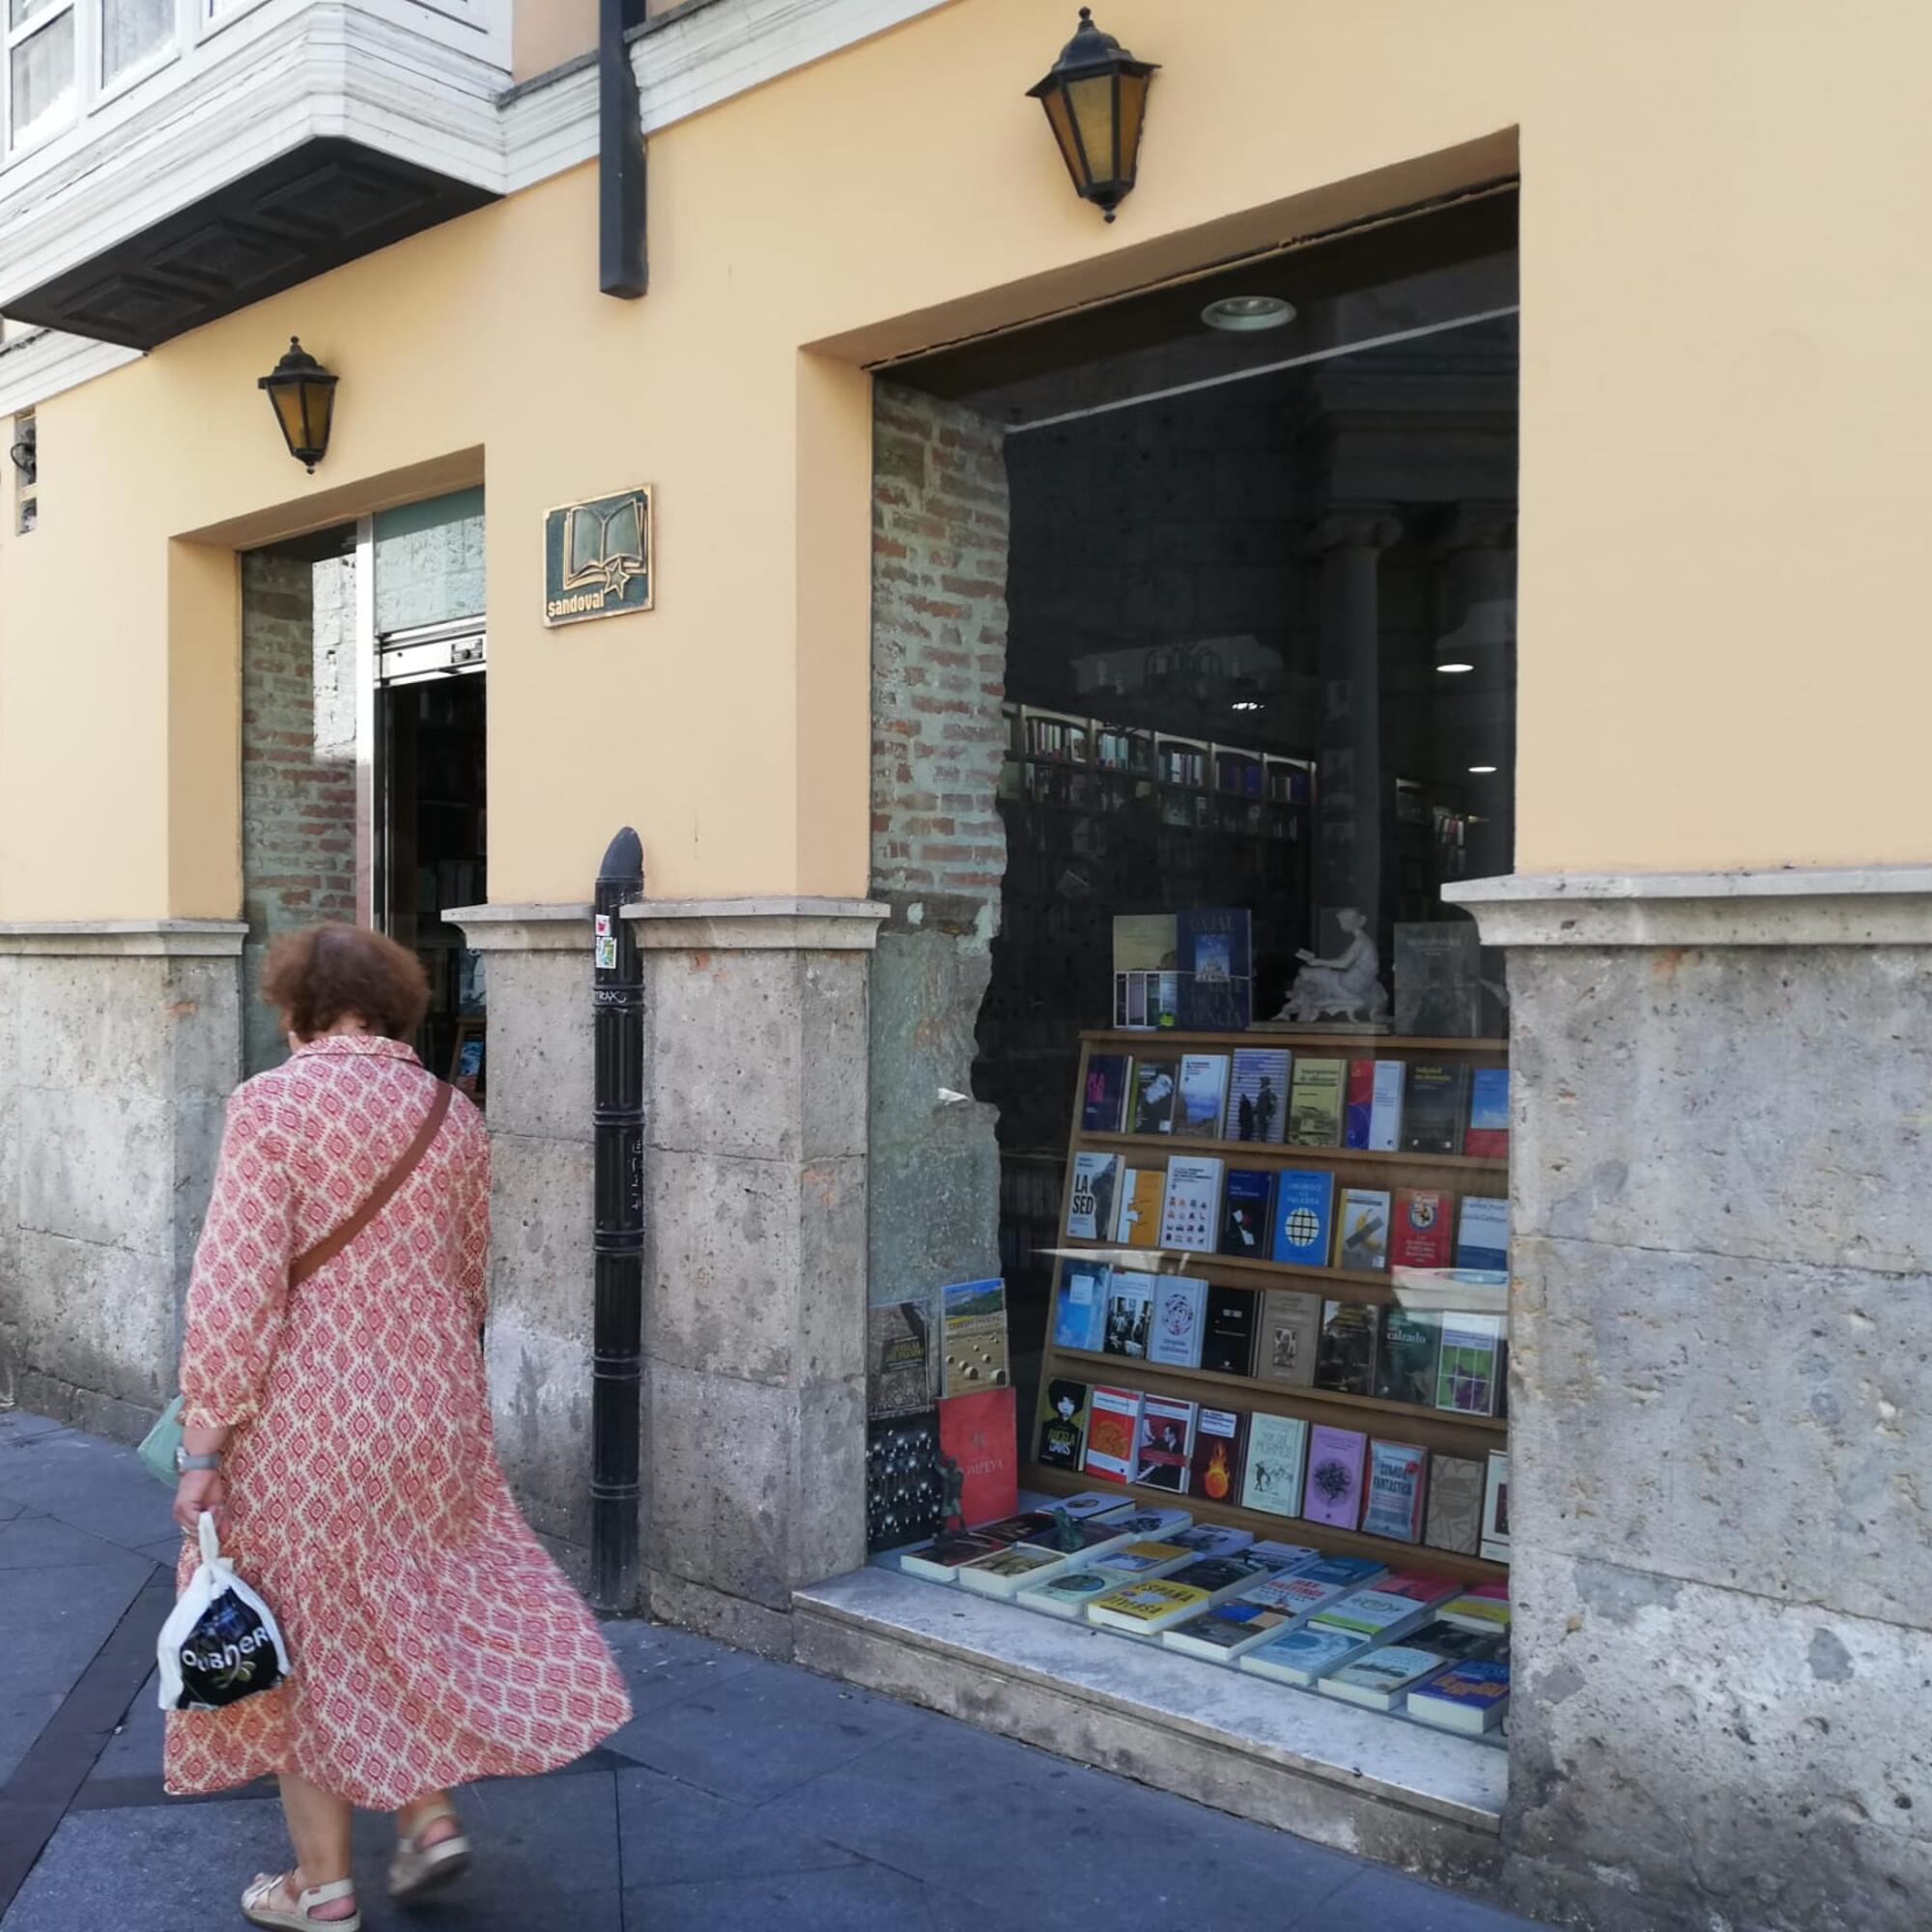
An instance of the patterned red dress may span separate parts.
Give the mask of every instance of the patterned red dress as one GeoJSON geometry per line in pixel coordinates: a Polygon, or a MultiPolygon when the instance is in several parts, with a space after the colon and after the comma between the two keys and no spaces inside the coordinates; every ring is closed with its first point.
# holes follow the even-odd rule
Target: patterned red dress
{"type": "MultiPolygon", "coordinates": [[[[592,1615],[523,1521],[495,1457],[478,1329],[485,1313],[490,1151],[479,1113],[460,1094],[418,1169],[349,1247],[294,1290],[287,1264],[349,1217],[404,1151],[426,1116],[435,1086],[408,1046],[374,1036],[322,1037],[233,1095],[215,1184],[189,1288],[182,1375],[185,1422],[230,1425],[223,1547],[279,1617],[295,1667],[289,1684],[220,1712],[168,1714],[165,1783],[173,1793],[210,1792],[285,1768],[364,1807],[394,1809],[430,1791],[484,1776],[542,1773],[585,1753],[629,1719],[629,1697],[592,1615]]],[[[185,1583],[195,1557],[189,1543],[179,1573],[185,1583]]]]}

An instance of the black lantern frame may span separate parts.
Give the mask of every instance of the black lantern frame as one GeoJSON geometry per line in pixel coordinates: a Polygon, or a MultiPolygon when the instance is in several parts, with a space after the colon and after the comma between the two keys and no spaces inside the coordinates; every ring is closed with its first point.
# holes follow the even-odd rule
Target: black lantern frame
{"type": "Polygon", "coordinates": [[[257,380],[259,388],[267,392],[291,455],[312,473],[328,447],[332,426],[334,392],[338,378],[301,348],[298,337],[291,336],[290,347],[271,373],[257,380]]]}
{"type": "Polygon", "coordinates": [[[1077,193],[1102,210],[1106,221],[1113,222],[1120,204],[1134,187],[1150,80],[1158,66],[1137,59],[1093,23],[1091,7],[1080,8],[1080,24],[1047,75],[1027,93],[1040,100],[1077,193]]]}

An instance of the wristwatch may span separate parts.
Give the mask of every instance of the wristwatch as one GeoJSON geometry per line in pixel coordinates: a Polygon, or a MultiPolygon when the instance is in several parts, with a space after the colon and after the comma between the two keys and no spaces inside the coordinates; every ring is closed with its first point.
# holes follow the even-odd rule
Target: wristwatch
{"type": "Polygon", "coordinates": [[[178,1477],[189,1472],[218,1470],[221,1465],[220,1454],[191,1454],[183,1447],[178,1446],[175,1452],[175,1462],[178,1477]]]}

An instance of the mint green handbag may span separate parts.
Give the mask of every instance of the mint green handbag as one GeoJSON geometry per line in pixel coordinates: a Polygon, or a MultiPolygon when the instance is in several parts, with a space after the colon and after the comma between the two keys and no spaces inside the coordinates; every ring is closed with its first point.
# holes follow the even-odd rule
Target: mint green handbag
{"type": "Polygon", "coordinates": [[[138,1455],[147,1472],[171,1489],[177,1484],[176,1452],[183,1444],[184,1435],[182,1419],[183,1398],[178,1395],[167,1406],[140,1445],[138,1455]]]}

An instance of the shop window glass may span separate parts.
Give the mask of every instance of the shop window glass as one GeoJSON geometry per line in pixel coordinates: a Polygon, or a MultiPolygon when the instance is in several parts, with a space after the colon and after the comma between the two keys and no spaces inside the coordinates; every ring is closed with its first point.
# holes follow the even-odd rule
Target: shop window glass
{"type": "MultiPolygon", "coordinates": [[[[11,143],[16,147],[52,128],[71,113],[76,92],[74,14],[71,7],[13,44],[9,52],[9,128],[11,143]]],[[[14,0],[13,23],[19,26],[38,18],[43,10],[28,0],[14,0]]]]}
{"type": "Polygon", "coordinates": [[[485,611],[483,490],[476,489],[380,513],[375,521],[375,617],[377,633],[384,635],[475,615],[485,611]]]}

